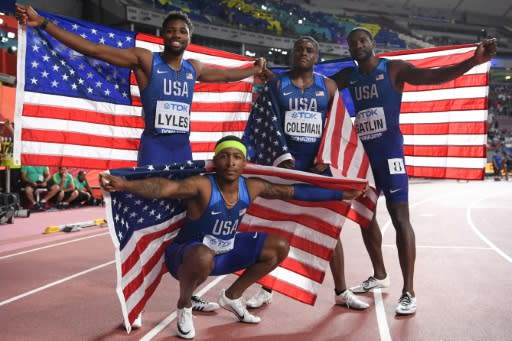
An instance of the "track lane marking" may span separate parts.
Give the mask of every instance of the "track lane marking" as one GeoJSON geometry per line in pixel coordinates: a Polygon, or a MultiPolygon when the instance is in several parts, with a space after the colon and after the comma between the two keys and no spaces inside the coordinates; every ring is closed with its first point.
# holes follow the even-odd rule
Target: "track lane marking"
{"type": "Polygon", "coordinates": [[[102,232],[104,233],[99,233],[79,238],[65,241],[53,244],[50,244],[45,246],[27,250],[3,256],[0,256],[0,260],[1,260],[21,255],[46,249],[50,248],[64,245],[75,242],[92,238],[109,234],[109,232],[102,232]]]}
{"type": "MultiPolygon", "coordinates": [[[[177,316],[176,310],[175,310],[170,314],[139,340],[140,341],[150,341],[172,322],[177,316]]],[[[195,294],[201,297],[228,275],[219,276],[209,283],[203,288],[195,294]]]]}
{"type": "Polygon", "coordinates": [[[70,280],[81,276],[97,270],[115,263],[115,259],[111,261],[107,262],[91,268],[61,279],[50,283],[32,290],[26,292],[22,294],[18,295],[6,300],[0,302],[0,307],[16,301],[39,292],[50,288],[57,285],[61,284],[70,280]]]}
{"type": "Polygon", "coordinates": [[[466,219],[471,228],[476,235],[485,243],[492,249],[510,263],[512,263],[512,258],[503,251],[488,239],[477,227],[473,222],[471,215],[471,211],[476,204],[481,201],[486,201],[493,196],[488,196],[481,199],[473,201],[466,209],[466,219]]]}

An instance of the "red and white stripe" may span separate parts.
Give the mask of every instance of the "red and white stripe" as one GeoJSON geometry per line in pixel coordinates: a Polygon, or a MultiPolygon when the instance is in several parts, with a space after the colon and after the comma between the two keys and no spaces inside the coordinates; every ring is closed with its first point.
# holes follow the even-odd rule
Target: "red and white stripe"
{"type": "MultiPolygon", "coordinates": [[[[14,158],[23,164],[73,167],[91,169],[108,169],[135,166],[140,136],[144,127],[141,111],[139,92],[133,73],[130,78],[132,105],[120,105],[77,98],[25,91],[24,66],[26,47],[25,31],[20,28],[19,39],[16,128],[20,130],[16,135],[14,158]]],[[[223,136],[230,134],[242,136],[252,103],[253,76],[242,81],[227,83],[197,83],[193,101],[191,116],[191,139],[194,159],[207,159],[211,157],[215,142],[223,136]]],[[[208,65],[218,67],[240,67],[252,65],[253,59],[221,51],[194,45],[190,45],[184,57],[196,59],[208,65]]],[[[153,51],[162,51],[161,38],[138,33],[136,42],[136,46],[147,48],[153,51]]]]}
{"type": "MultiPolygon", "coordinates": [[[[317,158],[319,163],[330,164],[332,173],[335,178],[348,178],[367,179],[370,185],[374,184],[373,176],[369,161],[362,144],[355,130],[351,119],[340,96],[336,93],[327,118],[325,130],[322,139],[317,158]]],[[[357,223],[365,227],[369,225],[373,216],[378,196],[374,190],[369,190],[366,196],[353,201],[349,211],[347,213],[347,217],[357,223]]]]}
{"type": "MultiPolygon", "coordinates": [[[[409,176],[424,177],[464,179],[478,180],[483,179],[486,160],[488,91],[490,62],[473,67],[462,76],[452,81],[437,85],[419,86],[405,84],[401,108],[400,125],[404,138],[404,147],[407,169],[409,176]]],[[[400,59],[408,61],[417,67],[434,68],[453,65],[469,58],[474,54],[475,45],[466,45],[462,46],[450,46],[427,49],[402,51],[378,55],[390,59],[400,59]]]]}
{"type": "MultiPolygon", "coordinates": [[[[250,206],[239,227],[241,231],[260,231],[283,237],[290,242],[290,251],[287,258],[273,271],[258,282],[294,299],[313,305],[317,297],[318,288],[322,283],[345,219],[351,208],[350,201],[338,201],[306,202],[294,200],[270,200],[258,197],[250,206]]],[[[249,164],[244,172],[245,177],[257,176],[273,183],[283,184],[308,183],[328,188],[345,190],[350,189],[364,189],[367,180],[333,178],[302,172],[278,168],[255,165],[249,164]]]]}

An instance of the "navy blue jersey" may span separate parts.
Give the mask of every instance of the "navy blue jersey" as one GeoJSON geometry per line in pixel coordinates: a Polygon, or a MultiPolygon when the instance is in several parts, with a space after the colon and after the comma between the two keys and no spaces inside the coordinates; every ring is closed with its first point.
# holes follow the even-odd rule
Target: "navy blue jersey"
{"type": "Polygon", "coordinates": [[[190,143],[190,114],[196,78],[196,71],[189,61],[183,60],[179,70],[175,70],[166,64],[159,53],[154,53],[153,58],[151,75],[148,86],[141,93],[145,129],[141,138],[141,145],[139,149],[138,165],[157,164],[190,160],[191,156],[190,143]]]}
{"type": "Polygon", "coordinates": [[[214,252],[219,254],[230,251],[234,247],[235,235],[239,225],[250,203],[250,198],[246,183],[245,178],[239,177],[239,193],[238,200],[235,206],[228,209],[213,175],[208,175],[211,185],[211,195],[208,206],[200,218],[196,220],[192,220],[187,218],[176,239],[176,243],[182,243],[194,240],[199,241],[211,248],[214,252]]]}
{"type": "Polygon", "coordinates": [[[385,158],[389,156],[402,156],[403,150],[403,137],[400,130],[399,123],[400,109],[402,94],[394,90],[392,83],[387,70],[388,59],[380,59],[379,63],[375,69],[369,74],[364,76],[356,66],[348,76],[348,85],[354,104],[357,115],[354,124],[357,132],[371,160],[375,158],[385,158]]]}
{"type": "Polygon", "coordinates": [[[319,148],[329,104],[329,93],[325,83],[324,77],[318,74],[314,73],[314,81],[312,85],[304,90],[294,85],[288,73],[283,73],[272,79],[271,86],[276,89],[278,80],[280,84],[277,90],[280,111],[282,115],[281,122],[286,139],[289,153],[295,158],[295,169],[304,171],[308,171],[312,166],[319,148]]]}
{"type": "Polygon", "coordinates": [[[399,122],[402,93],[396,91],[393,86],[387,68],[389,60],[385,59],[380,59],[379,63],[375,69],[367,75],[362,74],[356,66],[348,75],[348,85],[354,104],[356,115],[354,125],[368,155],[378,191],[383,191],[388,202],[408,201],[408,180],[403,152],[403,136],[400,130],[399,122]]]}

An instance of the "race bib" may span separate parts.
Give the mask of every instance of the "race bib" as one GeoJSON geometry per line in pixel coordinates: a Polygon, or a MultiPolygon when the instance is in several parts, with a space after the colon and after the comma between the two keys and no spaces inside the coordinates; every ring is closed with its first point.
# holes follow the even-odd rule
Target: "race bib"
{"type": "Polygon", "coordinates": [[[405,174],[406,171],[404,163],[402,158],[395,158],[391,159],[388,159],[388,165],[390,174],[405,174]]]}
{"type": "Polygon", "coordinates": [[[154,124],[156,132],[160,134],[181,133],[188,133],[190,126],[190,108],[189,104],[180,102],[170,101],[157,101],[154,124]]]}
{"type": "Polygon", "coordinates": [[[361,140],[371,140],[380,137],[387,129],[384,111],[383,107],[374,107],[376,108],[371,108],[360,111],[357,114],[354,124],[356,131],[361,140]]]}
{"type": "Polygon", "coordinates": [[[311,138],[320,138],[322,134],[322,117],[321,113],[312,111],[303,111],[294,110],[285,112],[284,129],[285,134],[295,138],[300,138],[304,137],[311,138]]]}
{"type": "Polygon", "coordinates": [[[212,235],[205,235],[203,239],[203,244],[210,248],[216,254],[222,254],[230,251],[234,248],[234,244],[235,238],[234,238],[227,240],[219,239],[212,235]]]}

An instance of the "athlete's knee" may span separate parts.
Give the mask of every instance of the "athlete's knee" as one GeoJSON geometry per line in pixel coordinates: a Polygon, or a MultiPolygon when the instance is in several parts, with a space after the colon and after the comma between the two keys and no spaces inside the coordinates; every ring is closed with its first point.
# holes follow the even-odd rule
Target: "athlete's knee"
{"type": "Polygon", "coordinates": [[[203,245],[194,245],[185,252],[183,256],[183,262],[182,266],[185,266],[194,272],[198,274],[209,274],[213,270],[215,263],[215,255],[207,246],[203,245]]]}
{"type": "Polygon", "coordinates": [[[272,258],[274,258],[278,263],[285,259],[287,257],[289,250],[290,246],[288,241],[285,239],[281,237],[277,236],[269,235],[266,241],[266,245],[270,250],[272,254],[272,258]]]}

